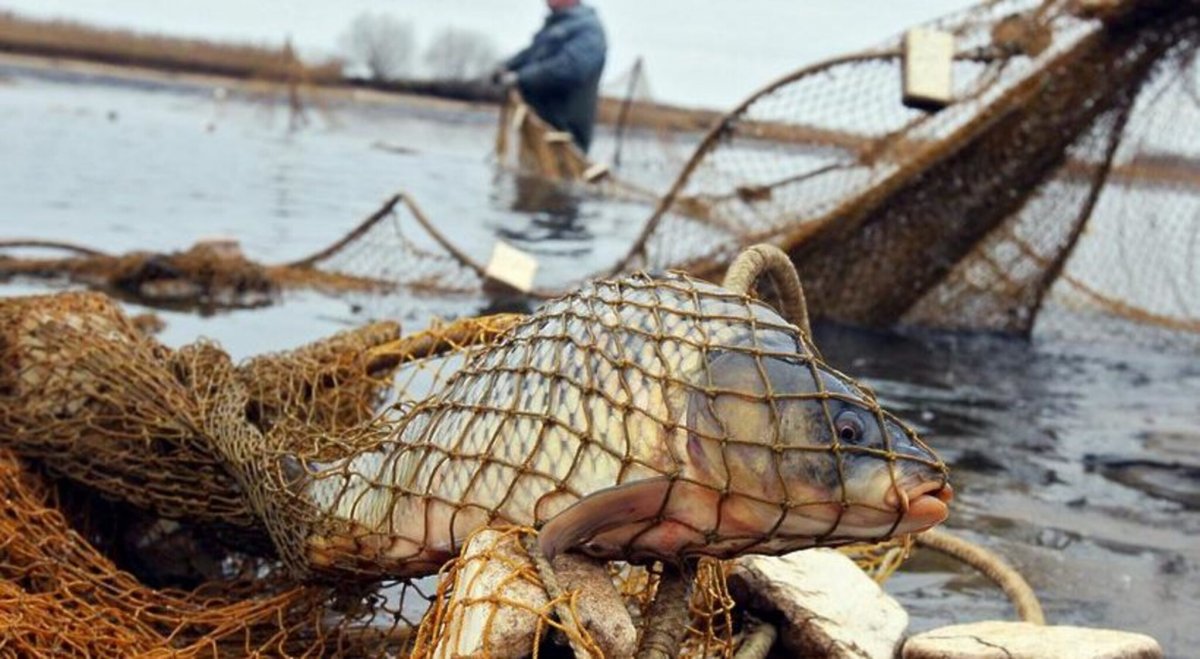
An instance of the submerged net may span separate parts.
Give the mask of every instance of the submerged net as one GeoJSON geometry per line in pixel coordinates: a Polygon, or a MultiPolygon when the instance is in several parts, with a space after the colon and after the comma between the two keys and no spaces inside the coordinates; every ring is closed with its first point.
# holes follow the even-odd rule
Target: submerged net
{"type": "MultiPolygon", "coordinates": [[[[889,536],[906,530],[905,512],[871,498],[879,483],[907,488],[917,481],[941,488],[946,468],[905,428],[880,409],[871,394],[822,364],[803,333],[746,296],[683,278],[636,277],[597,285],[524,318],[509,316],[455,321],[400,339],[395,325],[379,324],[237,366],[215,345],[200,342],[174,351],[135,331],[113,304],[92,293],[7,300],[0,308],[4,442],[0,476],[7,506],[0,540],[1,615],[14,620],[7,647],[36,653],[58,648],[83,656],[176,650],[184,654],[402,655],[411,650],[417,623],[438,591],[428,580],[479,526],[526,522],[542,526],[538,545],[550,555],[578,547],[603,558],[675,561],[684,554],[728,555],[889,536]],[[556,515],[607,482],[650,483],[649,515],[633,514],[630,525],[605,530],[586,523],[596,513],[556,515]],[[160,565],[140,564],[137,578],[112,558],[173,552],[213,560],[198,580],[182,589],[151,588],[160,565]],[[94,516],[114,500],[148,521],[139,537],[118,537],[94,516]],[[68,498],[7,452],[15,451],[76,485],[68,498]],[[431,481],[407,478],[402,464],[414,456],[431,481]],[[662,453],[674,441],[634,442],[666,431],[685,443],[662,453]],[[763,469],[777,472],[776,485],[761,485],[763,469]],[[413,505],[427,505],[425,518],[411,514],[413,505]]],[[[728,656],[737,630],[719,562],[705,561],[695,574],[690,656],[728,656]]],[[[648,603],[657,576],[628,566],[614,573],[630,608],[648,603]]]]}

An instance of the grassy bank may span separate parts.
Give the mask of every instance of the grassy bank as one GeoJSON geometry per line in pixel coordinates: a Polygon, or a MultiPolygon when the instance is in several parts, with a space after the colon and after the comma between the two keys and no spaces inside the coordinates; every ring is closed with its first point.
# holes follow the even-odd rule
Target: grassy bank
{"type": "MultiPolygon", "coordinates": [[[[502,89],[479,80],[408,80],[384,81],[343,77],[341,61],[304,62],[284,45],[272,47],[147,34],[128,30],[101,28],[71,21],[33,19],[0,11],[0,52],[29,56],[68,59],[168,72],[228,77],[247,80],[261,80],[363,88],[383,92],[411,94],[471,102],[500,103],[504,96],[502,89]]],[[[704,131],[720,117],[720,113],[709,110],[696,110],[652,103],[637,103],[626,119],[633,125],[671,131],[704,131]]],[[[602,98],[599,109],[599,122],[615,124],[621,113],[622,99],[602,98]]]]}
{"type": "Polygon", "coordinates": [[[342,65],[336,60],[309,63],[301,61],[287,45],[272,47],[153,35],[118,29],[102,29],[71,21],[38,20],[21,17],[11,13],[0,13],[0,52],[56,58],[70,58],[116,65],[135,66],[170,72],[204,74],[239,78],[282,81],[299,80],[318,83],[340,82],[342,65]]]}

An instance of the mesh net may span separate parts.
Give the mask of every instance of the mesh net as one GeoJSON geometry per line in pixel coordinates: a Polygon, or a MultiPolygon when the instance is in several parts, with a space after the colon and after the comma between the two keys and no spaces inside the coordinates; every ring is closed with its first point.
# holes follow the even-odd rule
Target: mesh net
{"type": "Polygon", "coordinates": [[[415,404],[401,403],[362,430],[323,442],[315,454],[241,449],[262,443],[230,433],[214,433],[225,454],[249,475],[240,478],[285,556],[307,572],[338,574],[423,576],[452,558],[473,529],[499,523],[536,527],[549,556],[574,548],[604,559],[676,560],[685,555],[728,556],[747,551],[779,552],[808,546],[884,538],[916,528],[889,492],[942,486],[945,468],[911,432],[880,409],[873,396],[821,362],[803,336],[770,309],[741,295],[685,278],[654,279],[635,277],[592,285],[546,306],[466,361],[442,387],[415,404]],[[624,518],[597,527],[593,521],[598,510],[626,510],[624,518]]]}
{"type": "MultiPolygon", "coordinates": [[[[533,547],[556,560],[569,550],[638,563],[842,543],[906,533],[939,521],[945,509],[929,495],[945,485],[945,467],[910,431],[879,408],[872,395],[819,361],[805,334],[747,296],[679,276],[658,280],[642,276],[596,284],[526,317],[504,316],[448,322],[403,338],[392,324],[373,325],[294,350],[234,365],[216,345],[202,342],[171,351],[139,332],[101,295],[76,293],[9,300],[0,306],[4,438],[0,483],[9,504],[0,522],[1,615],[14,622],[3,641],[21,651],[123,656],[133,653],[399,655],[456,639],[454,607],[471,609],[473,600],[451,597],[470,564],[496,555],[454,557],[474,530],[514,523],[541,527],[533,547]],[[163,556],[211,562],[176,589],[145,585],[180,582],[163,556]],[[48,480],[7,452],[14,450],[67,481],[48,480]],[[134,519],[123,534],[99,517],[114,512],[134,519]],[[420,635],[415,628],[432,600],[436,605],[420,635]],[[438,585],[429,579],[454,558],[438,585]]],[[[688,656],[729,656],[739,631],[720,562],[704,558],[693,571],[688,656]]],[[[658,571],[627,564],[613,568],[612,580],[635,615],[652,600],[658,571]]],[[[540,625],[586,647],[589,628],[574,629],[560,607],[580,595],[567,589],[536,610],[540,625]]],[[[473,604],[493,609],[506,603],[494,593],[473,604]]]]}
{"type": "MultiPolygon", "coordinates": [[[[655,209],[634,246],[608,272],[677,269],[706,278],[716,277],[738,250],[762,240],[784,246],[798,265],[816,315],[867,325],[911,324],[1027,333],[1039,328],[1079,337],[1097,327],[1193,345],[1200,323],[1193,291],[1197,284],[1196,137],[1192,128],[1200,99],[1195,62],[1200,25],[1196,3],[1126,0],[1097,16],[1066,0],[990,1],[926,26],[954,35],[953,101],[938,112],[912,108],[902,103],[903,42],[900,38],[799,70],[769,85],[714,122],[655,209]]],[[[431,232],[416,226],[388,246],[428,244],[452,290],[481,285],[483,268],[431,232]]],[[[630,168],[607,177],[625,190],[654,190],[656,186],[630,168]]],[[[660,108],[638,124],[681,125],[660,108]]],[[[553,281],[539,292],[549,295],[572,285],[553,281]]],[[[341,271],[335,258],[314,266],[341,271]]],[[[393,224],[414,227],[412,219],[400,217],[393,224]]],[[[399,233],[371,238],[393,241],[399,233]]]]}
{"type": "MultiPolygon", "coordinates": [[[[644,74],[630,72],[622,99],[603,106],[624,135],[599,151],[610,165],[604,189],[648,197],[665,188],[635,245],[605,273],[675,269],[711,280],[739,250],[764,240],[785,248],[799,268],[816,315],[878,327],[897,323],[1029,333],[1037,329],[1081,338],[1096,332],[1200,345],[1200,311],[1194,291],[1200,282],[1196,186],[1200,115],[1196,47],[1200,40],[1200,5],[1193,1],[1122,0],[1104,5],[1073,0],[991,0],[927,25],[954,37],[952,101],[936,112],[903,104],[904,40],[897,37],[869,50],[837,57],[782,77],[722,116],[663,107],[645,99],[644,74]],[[664,186],[650,173],[664,171],[663,131],[687,144],[699,125],[708,127],[672,184],[664,186]]],[[[202,268],[173,265],[169,272],[190,272],[183,284],[157,283],[165,259],[134,255],[132,272],[122,259],[92,255],[52,264],[0,259],[0,272],[67,271],[79,279],[101,277],[110,289],[169,297],[253,301],[279,286],[311,286],[337,292],[405,289],[442,295],[479,291],[487,281],[484,267],[441,235],[410,199],[397,197],[343,239],[305,260],[269,268],[234,259],[224,263],[221,278],[202,268]]],[[[514,107],[502,120],[502,146],[551,178],[593,178],[594,168],[529,113],[514,107]]],[[[576,282],[543,283],[537,292],[547,297],[573,288],[576,282]]]]}
{"type": "Polygon", "coordinates": [[[0,451],[0,491],[6,504],[0,512],[0,648],[6,656],[73,656],[86,657],[177,656],[318,655],[377,656],[404,651],[416,618],[405,620],[400,609],[387,603],[403,599],[427,601],[409,586],[385,599],[377,595],[362,598],[371,615],[347,611],[343,598],[329,588],[297,585],[262,566],[248,571],[249,578],[218,580],[190,591],[153,589],[145,586],[82,538],[62,514],[55,489],[4,449],[0,451]]]}

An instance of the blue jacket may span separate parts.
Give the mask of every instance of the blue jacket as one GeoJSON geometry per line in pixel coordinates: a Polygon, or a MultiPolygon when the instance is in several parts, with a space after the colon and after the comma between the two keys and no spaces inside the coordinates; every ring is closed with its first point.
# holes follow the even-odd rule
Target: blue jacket
{"type": "Polygon", "coordinates": [[[534,38],[532,44],[506,62],[505,67],[518,75],[518,87],[526,101],[542,118],[558,129],[570,132],[578,145],[586,152],[591,143],[601,75],[605,64],[607,46],[605,34],[594,9],[581,4],[570,8],[552,12],[534,38]]]}

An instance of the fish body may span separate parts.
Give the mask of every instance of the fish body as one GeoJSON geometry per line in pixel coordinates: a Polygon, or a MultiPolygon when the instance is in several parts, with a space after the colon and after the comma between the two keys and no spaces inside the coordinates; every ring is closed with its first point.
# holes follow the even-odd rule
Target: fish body
{"type": "Polygon", "coordinates": [[[933,525],[945,516],[945,504],[921,500],[927,509],[914,516],[908,491],[947,493],[945,467],[915,435],[880,410],[871,395],[820,362],[804,335],[764,304],[676,274],[657,280],[644,275],[587,285],[578,292],[545,305],[496,344],[472,356],[442,388],[397,419],[387,440],[376,448],[318,468],[300,482],[303,495],[319,512],[308,542],[310,559],[316,566],[355,563],[386,567],[399,577],[435,571],[478,528],[499,523],[538,527],[547,554],[579,549],[605,559],[673,559],[689,555],[726,556],[748,551],[778,552],[810,546],[884,537],[933,525]]]}

